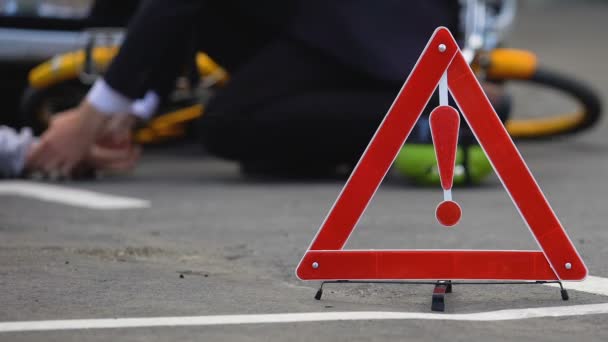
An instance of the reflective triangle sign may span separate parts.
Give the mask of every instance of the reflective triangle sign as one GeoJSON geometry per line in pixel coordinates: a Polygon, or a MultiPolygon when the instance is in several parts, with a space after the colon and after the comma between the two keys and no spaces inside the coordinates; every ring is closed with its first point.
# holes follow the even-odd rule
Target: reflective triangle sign
{"type": "MultiPolygon", "coordinates": [[[[587,274],[587,268],[573,245],[483,91],[450,32],[442,27],[436,30],[362,156],[296,270],[296,275],[303,280],[395,280],[418,279],[506,280],[583,280],[587,274]],[[491,162],[497,174],[538,244],[541,250],[343,250],[345,244],[382,181],[440,81],[446,82],[448,88],[475,136],[491,162]]],[[[439,131],[458,129],[458,123],[450,112],[452,108],[443,106],[435,109],[439,113],[430,121],[439,131]]],[[[439,161],[440,172],[454,168],[451,153],[453,138],[434,138],[437,152],[439,145],[449,151],[440,153],[446,157],[439,161]]],[[[446,225],[455,224],[460,216],[459,207],[451,205],[446,210],[438,208],[436,217],[446,225]]],[[[439,205],[451,202],[451,179],[441,179],[446,201],[439,205]]]]}

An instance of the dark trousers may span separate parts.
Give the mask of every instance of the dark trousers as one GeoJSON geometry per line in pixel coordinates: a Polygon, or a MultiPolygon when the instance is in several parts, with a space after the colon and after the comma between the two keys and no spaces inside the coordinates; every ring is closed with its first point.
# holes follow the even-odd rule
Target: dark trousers
{"type": "Polygon", "coordinates": [[[200,122],[200,136],[207,150],[217,156],[250,164],[287,164],[295,167],[326,166],[356,162],[399,90],[401,84],[378,81],[308,47],[291,40],[279,38],[267,44],[234,73],[229,84],[212,100],[200,122]]]}

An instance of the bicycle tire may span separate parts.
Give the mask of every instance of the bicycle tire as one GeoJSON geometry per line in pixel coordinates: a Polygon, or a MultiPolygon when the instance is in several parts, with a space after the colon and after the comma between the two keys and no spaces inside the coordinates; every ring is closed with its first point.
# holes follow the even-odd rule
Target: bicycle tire
{"type": "Polygon", "coordinates": [[[22,96],[20,108],[26,125],[32,128],[35,134],[39,135],[44,132],[48,126],[51,116],[57,112],[77,106],[85,95],[90,87],[75,79],[61,82],[50,87],[41,89],[30,87],[27,88],[22,96]],[[44,106],[49,103],[53,103],[53,101],[59,101],[59,104],[53,109],[53,113],[44,113],[44,106]]]}
{"type": "Polygon", "coordinates": [[[540,67],[528,78],[524,79],[520,78],[506,79],[502,79],[505,81],[514,80],[533,83],[553,89],[557,90],[567,95],[578,103],[580,109],[574,113],[555,115],[547,117],[525,119],[516,117],[509,120],[505,124],[508,131],[514,139],[530,140],[537,139],[547,139],[555,137],[572,135],[586,131],[595,126],[601,118],[602,109],[601,100],[594,90],[584,83],[573,78],[547,68],[540,67]]]}

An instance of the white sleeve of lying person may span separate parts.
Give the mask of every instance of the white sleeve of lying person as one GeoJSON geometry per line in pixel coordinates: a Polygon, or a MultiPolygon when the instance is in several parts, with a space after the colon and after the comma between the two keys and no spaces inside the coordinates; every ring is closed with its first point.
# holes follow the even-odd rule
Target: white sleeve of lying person
{"type": "Polygon", "coordinates": [[[0,126],[0,178],[15,177],[20,175],[24,171],[26,157],[31,145],[38,140],[34,137],[30,128],[24,128],[19,132],[12,128],[5,126],[0,126]]]}

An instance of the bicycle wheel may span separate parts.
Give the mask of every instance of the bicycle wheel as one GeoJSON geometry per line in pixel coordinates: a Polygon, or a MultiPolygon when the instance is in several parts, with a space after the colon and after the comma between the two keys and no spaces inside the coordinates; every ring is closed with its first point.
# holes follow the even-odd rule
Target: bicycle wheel
{"type": "Polygon", "coordinates": [[[21,100],[21,111],[24,116],[24,120],[26,125],[32,128],[36,135],[40,135],[48,126],[52,117],[57,113],[77,106],[87,93],[89,87],[76,79],[74,80],[64,81],[47,88],[39,89],[32,87],[27,88],[21,100]]]}
{"type": "Polygon", "coordinates": [[[539,116],[513,114],[505,125],[512,137],[518,139],[539,139],[576,134],[588,130],[597,124],[601,117],[601,102],[597,94],[587,85],[582,82],[555,71],[538,66],[536,56],[526,51],[507,49],[496,49],[490,53],[485,63],[487,78],[492,81],[517,81],[535,84],[555,90],[577,102],[579,108],[574,113],[539,116]]]}

